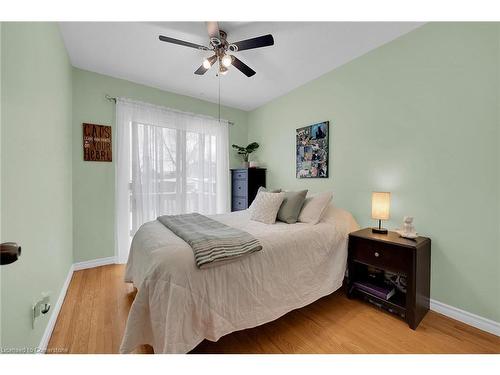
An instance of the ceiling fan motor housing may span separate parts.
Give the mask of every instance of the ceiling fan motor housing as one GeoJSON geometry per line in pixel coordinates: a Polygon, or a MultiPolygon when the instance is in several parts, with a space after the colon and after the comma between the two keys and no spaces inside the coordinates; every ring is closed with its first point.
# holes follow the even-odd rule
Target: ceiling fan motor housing
{"type": "Polygon", "coordinates": [[[211,45],[212,45],[215,50],[227,50],[228,44],[227,39],[226,41],[227,35],[226,31],[220,30],[219,31],[219,38],[215,37],[211,37],[210,40],[211,45]]]}
{"type": "Polygon", "coordinates": [[[210,44],[215,48],[219,47],[220,46],[222,42],[221,42],[220,38],[215,37],[211,37],[210,40],[210,44]]]}

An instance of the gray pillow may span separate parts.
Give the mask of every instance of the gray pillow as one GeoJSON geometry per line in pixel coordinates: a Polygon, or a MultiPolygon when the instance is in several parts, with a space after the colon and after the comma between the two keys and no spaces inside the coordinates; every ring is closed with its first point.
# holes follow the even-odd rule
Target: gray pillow
{"type": "Polygon", "coordinates": [[[296,223],[302,207],[306,198],[308,190],[301,190],[303,191],[291,192],[293,191],[285,192],[285,197],[277,215],[278,220],[291,224],[296,223]]]}

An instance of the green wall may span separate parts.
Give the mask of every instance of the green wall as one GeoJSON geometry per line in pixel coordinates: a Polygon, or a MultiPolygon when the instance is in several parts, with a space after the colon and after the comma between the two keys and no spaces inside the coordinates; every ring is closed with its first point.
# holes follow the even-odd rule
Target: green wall
{"type": "Polygon", "coordinates": [[[351,211],[361,226],[370,226],[371,191],[392,191],[391,221],[386,225],[390,228],[399,226],[404,215],[414,215],[417,231],[432,238],[432,268],[431,297],[439,301],[500,322],[500,255],[499,232],[500,201],[499,118],[499,24],[438,23],[426,25],[347,64],[249,113],[249,141],[258,141],[262,145],[256,157],[268,167],[269,186],[290,189],[333,190],[336,204],[351,211]],[[295,179],[295,128],[325,120],[330,120],[330,179],[295,179]]]}
{"type": "MultiPolygon", "coordinates": [[[[73,73],[73,230],[74,262],[114,256],[114,230],[115,184],[114,163],[92,162],[83,162],[82,139],[82,122],[89,122],[114,126],[115,118],[115,104],[105,99],[105,94],[124,97],[205,115],[218,116],[218,105],[186,96],[174,94],[127,81],[74,68],[73,73]]],[[[222,106],[221,117],[234,122],[230,129],[230,143],[245,143],[247,139],[247,112],[222,106]]],[[[230,160],[231,166],[237,166],[240,162],[232,151],[230,160]]],[[[112,145],[116,152],[116,140],[112,145]]]]}
{"type": "Polygon", "coordinates": [[[1,347],[38,347],[51,312],[37,321],[36,328],[32,330],[30,314],[31,306],[40,296],[42,292],[52,292],[51,303],[55,304],[72,262],[72,184],[71,124],[72,69],[57,25],[53,23],[3,23],[1,37],[1,78],[2,105],[1,120],[1,241],[18,241],[22,247],[22,257],[15,263],[1,267],[1,347]]]}

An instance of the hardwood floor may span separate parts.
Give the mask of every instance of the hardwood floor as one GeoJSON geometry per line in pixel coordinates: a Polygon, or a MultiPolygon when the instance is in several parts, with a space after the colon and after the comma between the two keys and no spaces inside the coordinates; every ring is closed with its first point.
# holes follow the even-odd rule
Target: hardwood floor
{"type": "MultiPolygon", "coordinates": [[[[393,316],[357,300],[350,300],[340,291],[321,299],[306,307],[291,312],[273,322],[255,328],[233,333],[223,337],[217,342],[203,341],[191,353],[500,353],[500,338],[461,323],[434,312],[429,312],[416,331],[411,330],[404,322],[393,316]]],[[[132,285],[123,282],[124,265],[111,265],[75,272],[48,346],[48,351],[75,353],[117,353],[124,330],[129,309],[135,295],[132,285]]],[[[150,353],[152,348],[145,346],[138,349],[137,353],[150,353]]]]}

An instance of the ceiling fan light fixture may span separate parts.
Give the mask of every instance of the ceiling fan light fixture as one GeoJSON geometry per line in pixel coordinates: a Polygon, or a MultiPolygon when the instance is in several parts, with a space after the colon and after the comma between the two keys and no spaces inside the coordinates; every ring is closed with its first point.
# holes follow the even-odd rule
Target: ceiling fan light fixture
{"type": "Polygon", "coordinates": [[[219,71],[221,75],[226,75],[228,71],[227,67],[223,66],[220,66],[219,71]]]}
{"type": "Polygon", "coordinates": [[[208,58],[205,58],[203,61],[203,67],[206,69],[210,69],[212,65],[212,64],[208,58]]]}
{"type": "Polygon", "coordinates": [[[222,57],[221,61],[223,66],[227,68],[228,67],[232,64],[232,57],[230,55],[226,54],[222,57]]]}

